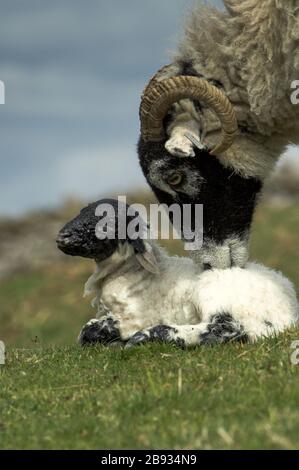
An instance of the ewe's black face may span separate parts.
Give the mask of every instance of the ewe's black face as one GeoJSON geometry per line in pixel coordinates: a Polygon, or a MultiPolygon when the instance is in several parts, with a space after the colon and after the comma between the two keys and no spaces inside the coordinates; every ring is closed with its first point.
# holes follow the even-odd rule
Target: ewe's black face
{"type": "Polygon", "coordinates": [[[248,256],[248,236],[256,200],[256,195],[261,189],[261,181],[251,178],[245,179],[234,173],[232,169],[223,167],[217,158],[212,156],[206,151],[195,149],[196,157],[174,157],[167,152],[163,143],[144,143],[141,138],[138,148],[141,167],[147,180],[160,202],[169,205],[175,203],[182,204],[203,204],[203,233],[204,241],[202,249],[195,254],[198,258],[198,262],[208,267],[226,268],[235,265],[244,266],[248,256]]]}

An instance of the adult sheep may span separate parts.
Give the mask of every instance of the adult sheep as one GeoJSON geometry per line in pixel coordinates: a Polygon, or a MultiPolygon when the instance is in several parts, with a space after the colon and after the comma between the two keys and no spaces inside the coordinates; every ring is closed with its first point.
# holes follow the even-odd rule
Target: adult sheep
{"type": "Polygon", "coordinates": [[[81,344],[103,343],[108,344],[121,341],[129,346],[155,340],[174,343],[179,346],[210,345],[232,341],[254,341],[260,338],[277,334],[298,323],[298,307],[295,290],[290,282],[279,273],[256,264],[247,264],[245,270],[238,267],[224,270],[209,270],[198,274],[198,268],[190,258],[170,257],[153,241],[139,235],[144,232],[140,228],[146,226],[137,211],[129,211],[127,206],[119,206],[118,201],[106,199],[89,205],[62,228],[57,238],[58,247],[66,254],[94,259],[96,263],[96,271],[86,283],[85,294],[95,294],[93,305],[97,307],[97,318],[91,320],[83,328],[79,337],[81,344]],[[121,216],[126,226],[120,228],[126,234],[125,238],[120,234],[118,220],[121,216]],[[128,227],[133,224],[138,230],[133,237],[129,236],[128,227]]]}
{"type": "Polygon", "coordinates": [[[208,6],[196,8],[192,13],[186,28],[186,33],[172,64],[160,70],[145,89],[140,107],[141,133],[138,148],[140,164],[147,180],[160,202],[170,205],[175,202],[181,205],[200,203],[204,205],[204,242],[201,249],[193,253],[196,261],[200,266],[222,268],[233,266],[244,267],[248,259],[250,227],[258,196],[265,180],[286,148],[291,143],[299,143],[299,106],[291,102],[291,85],[299,76],[299,0],[224,0],[226,12],[208,6]]]}

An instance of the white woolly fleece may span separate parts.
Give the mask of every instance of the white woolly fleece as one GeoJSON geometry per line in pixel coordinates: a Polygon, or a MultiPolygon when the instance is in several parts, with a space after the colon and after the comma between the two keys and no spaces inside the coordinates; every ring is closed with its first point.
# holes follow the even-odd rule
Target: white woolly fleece
{"type": "Polygon", "coordinates": [[[142,268],[129,245],[127,245],[107,260],[98,265],[95,272],[86,283],[85,294],[96,293],[93,305],[97,306],[99,318],[108,312],[117,320],[122,339],[127,340],[137,331],[161,324],[175,326],[181,334],[182,330],[187,344],[194,344],[198,336],[214,315],[223,313],[230,314],[236,322],[242,325],[250,340],[253,341],[262,336],[269,336],[285,330],[298,322],[298,305],[293,285],[281,274],[258,264],[250,263],[243,269],[236,267],[225,270],[211,270],[200,273],[190,258],[169,257],[158,247],[152,243],[160,273],[155,275],[142,268]]]}
{"type": "MultiPolygon", "coordinates": [[[[227,11],[220,11],[210,6],[200,5],[191,13],[186,26],[186,32],[175,57],[176,62],[192,62],[193,68],[207,79],[217,80],[223,84],[225,92],[235,108],[239,125],[246,129],[246,133],[238,137],[232,147],[219,158],[224,165],[233,167],[243,176],[254,176],[263,179],[267,176],[287,145],[291,143],[299,143],[299,106],[291,103],[291,83],[299,78],[299,0],[223,0],[227,11]]],[[[207,141],[212,144],[218,140],[220,128],[218,120],[210,110],[204,109],[202,116],[196,118],[196,123],[200,120],[203,126],[201,130],[208,137],[207,141]]],[[[170,128],[170,134],[176,125],[181,126],[181,115],[184,122],[194,119],[194,108],[190,101],[188,113],[186,101],[182,101],[177,107],[177,116],[170,128]]]]}

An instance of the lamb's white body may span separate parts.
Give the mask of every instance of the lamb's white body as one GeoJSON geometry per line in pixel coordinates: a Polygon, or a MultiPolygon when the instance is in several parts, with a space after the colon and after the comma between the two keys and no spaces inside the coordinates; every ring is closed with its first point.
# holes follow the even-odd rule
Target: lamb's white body
{"type": "MultiPolygon", "coordinates": [[[[96,293],[94,304],[98,309],[98,318],[114,317],[122,340],[129,340],[135,333],[142,331],[144,337],[152,327],[159,325],[167,325],[172,327],[167,339],[190,345],[200,344],[218,315],[228,315],[232,317],[234,327],[245,334],[249,341],[281,332],[297,323],[298,319],[298,306],[295,291],[291,283],[279,273],[257,264],[249,263],[245,270],[237,267],[225,270],[212,270],[199,273],[195,264],[188,258],[169,257],[154,244],[152,247],[160,269],[160,274],[154,275],[141,267],[129,246],[125,245],[109,259],[101,263],[86,284],[85,294],[96,293]]],[[[231,333],[223,331],[222,341],[231,333]]],[[[93,324],[102,320],[92,320],[93,324]]]]}

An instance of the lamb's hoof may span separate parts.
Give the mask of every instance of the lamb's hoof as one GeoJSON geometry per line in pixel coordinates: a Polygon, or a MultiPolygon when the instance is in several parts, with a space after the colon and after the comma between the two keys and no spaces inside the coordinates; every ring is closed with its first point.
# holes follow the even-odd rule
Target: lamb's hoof
{"type": "Polygon", "coordinates": [[[128,341],[125,347],[128,348],[138,345],[144,344],[150,342],[171,343],[183,348],[185,344],[183,339],[179,338],[177,335],[177,331],[174,327],[166,325],[158,325],[148,329],[139,331],[134,334],[128,341]]]}
{"type": "Polygon", "coordinates": [[[138,345],[144,344],[151,341],[151,339],[149,335],[141,331],[135,333],[128,341],[125,346],[125,349],[128,349],[138,345]]]}
{"type": "Polygon", "coordinates": [[[79,343],[83,346],[98,344],[111,345],[115,346],[117,343],[121,343],[120,333],[116,325],[118,323],[112,318],[106,318],[101,320],[97,319],[93,319],[88,322],[82,329],[79,335],[78,339],[79,343]]]}

